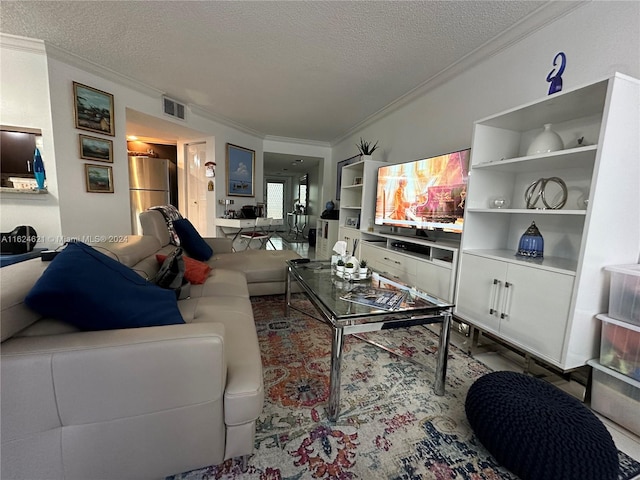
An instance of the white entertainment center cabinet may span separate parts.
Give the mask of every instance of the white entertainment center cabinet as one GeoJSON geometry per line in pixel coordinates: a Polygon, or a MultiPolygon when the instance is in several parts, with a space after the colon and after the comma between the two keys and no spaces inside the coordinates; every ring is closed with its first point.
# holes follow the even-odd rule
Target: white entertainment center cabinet
{"type": "Polygon", "coordinates": [[[338,240],[346,240],[348,253],[354,252],[358,259],[367,261],[370,267],[400,280],[445,300],[453,302],[458,258],[458,242],[447,239],[435,240],[418,236],[413,231],[411,236],[393,233],[398,230],[390,227],[374,227],[373,222],[375,209],[377,176],[378,168],[386,163],[372,160],[361,160],[343,167],[340,192],[339,223],[338,240]]]}
{"type": "Polygon", "coordinates": [[[640,139],[640,89],[638,80],[617,74],[596,83],[548,96],[543,99],[475,122],[471,156],[470,181],[466,207],[457,285],[455,316],[565,371],[585,365],[588,360],[598,356],[600,323],[595,314],[607,311],[609,277],[604,266],[637,263],[640,245],[640,139]],[[557,177],[567,183],[567,202],[561,209],[528,209],[524,195],[528,186],[539,179],[557,177]],[[515,256],[520,238],[533,220],[544,238],[544,258],[537,259],[515,256]],[[552,124],[552,129],[561,136],[565,148],[551,153],[527,154],[528,147],[546,124],[552,124]],[[506,208],[493,208],[496,196],[507,202],[506,208]]]}

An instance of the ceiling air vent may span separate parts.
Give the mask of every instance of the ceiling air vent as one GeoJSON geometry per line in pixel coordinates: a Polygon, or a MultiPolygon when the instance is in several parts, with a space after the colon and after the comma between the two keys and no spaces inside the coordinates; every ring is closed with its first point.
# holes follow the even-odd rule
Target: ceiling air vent
{"type": "Polygon", "coordinates": [[[186,120],[185,119],[186,106],[170,98],[163,96],[163,112],[168,115],[182,120],[186,120]]]}

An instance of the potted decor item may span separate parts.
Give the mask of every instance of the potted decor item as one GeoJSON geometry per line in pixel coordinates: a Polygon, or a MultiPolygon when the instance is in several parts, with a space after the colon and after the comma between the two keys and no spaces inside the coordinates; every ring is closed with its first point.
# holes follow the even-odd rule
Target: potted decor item
{"type": "Polygon", "coordinates": [[[345,264],[344,260],[340,258],[337,262],[336,265],[336,275],[339,277],[343,277],[344,275],[345,268],[345,264]]]}
{"type": "Polygon", "coordinates": [[[356,270],[355,267],[354,263],[350,262],[347,262],[344,267],[344,275],[346,279],[351,279],[355,278],[354,275],[356,270]]]}
{"type": "Polygon", "coordinates": [[[363,259],[363,260],[360,261],[359,272],[359,278],[364,280],[367,276],[368,270],[367,265],[367,261],[363,259]]]}
{"type": "Polygon", "coordinates": [[[360,143],[356,145],[359,151],[362,160],[372,160],[372,154],[377,148],[378,142],[372,145],[371,146],[371,142],[364,141],[361,136],[360,143]]]}

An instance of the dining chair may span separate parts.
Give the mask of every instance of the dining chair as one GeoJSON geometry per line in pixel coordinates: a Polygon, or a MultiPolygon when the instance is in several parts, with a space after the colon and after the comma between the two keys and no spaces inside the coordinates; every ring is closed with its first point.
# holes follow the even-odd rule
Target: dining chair
{"type": "Polygon", "coordinates": [[[271,241],[272,234],[271,229],[273,218],[269,217],[258,217],[256,221],[253,231],[240,234],[241,238],[246,240],[247,242],[245,250],[249,248],[252,240],[259,240],[260,242],[258,249],[266,248],[267,243],[270,243],[275,250],[275,246],[271,241]]]}

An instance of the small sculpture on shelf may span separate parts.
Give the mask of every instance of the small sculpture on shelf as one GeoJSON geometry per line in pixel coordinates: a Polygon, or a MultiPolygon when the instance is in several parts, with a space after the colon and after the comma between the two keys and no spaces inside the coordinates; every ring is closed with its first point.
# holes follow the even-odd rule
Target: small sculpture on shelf
{"type": "Polygon", "coordinates": [[[565,183],[560,177],[552,177],[548,178],[541,178],[529,185],[525,192],[525,198],[527,209],[535,209],[539,208],[546,209],[560,209],[564,207],[567,201],[568,191],[565,183]],[[549,201],[547,189],[550,183],[554,183],[558,185],[561,190],[554,195],[553,201],[549,201]],[[537,207],[538,201],[542,199],[543,207],[537,207]]]}
{"type": "Polygon", "coordinates": [[[39,149],[36,146],[34,154],[33,169],[37,184],[37,188],[42,191],[45,187],[45,181],[46,177],[44,165],[39,149]]]}
{"type": "Polygon", "coordinates": [[[550,83],[548,94],[551,95],[558,92],[562,90],[563,85],[562,76],[566,66],[566,56],[564,52],[560,52],[554,57],[553,66],[556,67],[557,65],[557,61],[560,60],[560,65],[558,69],[552,69],[547,76],[546,80],[550,83]]]}

